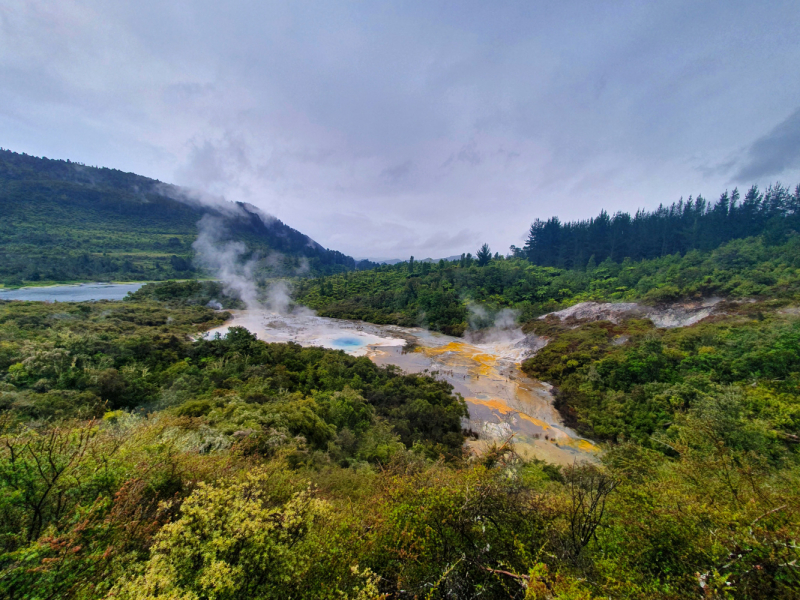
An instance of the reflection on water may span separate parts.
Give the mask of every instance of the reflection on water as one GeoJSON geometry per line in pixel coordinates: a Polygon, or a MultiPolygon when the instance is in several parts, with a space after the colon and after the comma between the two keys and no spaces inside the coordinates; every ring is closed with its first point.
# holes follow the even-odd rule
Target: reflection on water
{"type": "Polygon", "coordinates": [[[392,325],[382,326],[361,322],[322,318],[309,313],[279,315],[262,311],[229,311],[235,316],[228,324],[210,331],[208,335],[225,334],[230,326],[243,326],[265,341],[274,342],[292,341],[305,346],[319,346],[341,350],[356,356],[366,356],[379,365],[395,365],[410,373],[427,373],[449,382],[467,401],[470,416],[465,426],[478,434],[479,439],[468,443],[477,451],[494,442],[501,442],[513,436],[517,451],[524,456],[562,464],[594,459],[596,448],[562,423],[559,415],[552,405],[552,398],[549,385],[528,378],[517,366],[529,350],[522,344],[524,337],[520,331],[507,331],[481,344],[416,328],[404,328],[392,325]]]}
{"type": "Polygon", "coordinates": [[[119,284],[94,283],[21,288],[13,290],[0,290],[0,300],[11,300],[57,302],[78,302],[102,300],[121,300],[130,292],[136,291],[143,286],[143,282],[119,284]]]}

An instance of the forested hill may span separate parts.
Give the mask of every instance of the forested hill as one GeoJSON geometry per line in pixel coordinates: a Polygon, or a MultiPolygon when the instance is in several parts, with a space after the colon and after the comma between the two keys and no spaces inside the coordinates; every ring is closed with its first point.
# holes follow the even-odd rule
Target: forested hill
{"type": "Polygon", "coordinates": [[[771,299],[795,297],[800,291],[800,235],[790,234],[782,244],[773,245],[762,236],[730,241],[709,252],[691,251],[682,256],[677,253],[657,258],[638,261],[627,259],[619,264],[608,258],[595,267],[580,269],[564,269],[534,265],[522,258],[496,256],[483,265],[468,255],[458,261],[441,261],[435,264],[410,262],[381,266],[373,270],[298,282],[295,291],[296,301],[319,311],[322,316],[365,320],[376,323],[391,323],[407,326],[419,325],[453,335],[461,335],[469,328],[490,326],[499,310],[510,308],[518,312],[519,322],[526,322],[540,315],[585,301],[668,303],[684,299],[696,300],[712,296],[771,299]]]}
{"type": "Polygon", "coordinates": [[[68,161],[34,157],[0,149],[0,276],[5,285],[18,285],[26,282],[90,280],[157,280],[195,275],[192,245],[198,234],[197,224],[204,214],[213,214],[222,220],[223,238],[245,242],[248,256],[263,256],[262,268],[284,275],[302,271],[318,274],[327,274],[352,270],[357,266],[354,259],[339,252],[326,249],[300,232],[248,205],[223,202],[211,207],[191,198],[185,190],[146,177],[113,169],[92,167],[68,161]]]}
{"type": "Polygon", "coordinates": [[[731,240],[763,234],[766,244],[780,245],[790,232],[800,230],[800,184],[793,190],[775,183],[762,192],[755,185],[741,198],[738,189],[723,193],[715,204],[699,196],[648,212],[640,210],[632,217],[629,213],[619,212],[612,217],[604,210],[595,218],[582,221],[563,223],[556,216],[544,221],[538,219],[532,224],[524,248],[511,248],[517,256],[524,257],[536,265],[579,269],[598,264],[608,258],[618,263],[629,257],[633,260],[650,259],[678,253],[682,255],[692,250],[709,251],[731,240]]]}

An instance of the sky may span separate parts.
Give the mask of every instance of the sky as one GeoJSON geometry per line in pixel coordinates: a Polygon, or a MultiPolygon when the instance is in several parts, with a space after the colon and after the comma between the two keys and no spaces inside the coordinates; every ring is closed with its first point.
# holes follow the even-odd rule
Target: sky
{"type": "Polygon", "coordinates": [[[421,1],[119,0],[0,0],[0,146],[11,150],[130,171],[233,200],[252,203],[324,245],[360,258],[442,257],[476,250],[484,241],[501,254],[521,243],[535,218],[586,219],[601,211],[649,209],[698,194],[713,200],[724,190],[780,182],[793,187],[800,179],[800,4],[796,0],[627,2],[623,0],[421,1]]]}

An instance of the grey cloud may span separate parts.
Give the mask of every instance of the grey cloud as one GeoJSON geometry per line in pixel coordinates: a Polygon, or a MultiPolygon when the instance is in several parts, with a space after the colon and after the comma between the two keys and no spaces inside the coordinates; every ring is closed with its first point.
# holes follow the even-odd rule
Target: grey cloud
{"type": "Polygon", "coordinates": [[[235,182],[236,176],[251,169],[249,156],[251,152],[244,141],[240,138],[227,134],[224,138],[216,142],[206,140],[199,144],[193,144],[186,163],[177,173],[177,177],[184,182],[206,189],[212,188],[218,184],[228,185],[235,182]]]}
{"type": "Polygon", "coordinates": [[[448,158],[442,165],[443,168],[447,168],[457,161],[473,166],[479,165],[483,160],[483,155],[477,148],[477,143],[475,139],[471,139],[468,143],[463,145],[460,150],[456,153],[451,154],[448,158]]]}
{"type": "MultiPolygon", "coordinates": [[[[702,168],[735,160],[744,140],[756,139],[797,108],[800,80],[786,76],[800,64],[800,45],[787,23],[796,18],[796,0],[773,0],[768,8],[743,0],[656,3],[583,0],[566,3],[518,1],[503,2],[424,0],[348,3],[331,0],[276,2],[189,0],[177,4],[146,0],[33,0],[0,2],[0,124],[4,146],[20,151],[124,169],[193,188],[198,196],[252,203],[329,247],[360,256],[452,255],[474,250],[483,241],[500,250],[515,242],[535,217],[587,218],[604,207],[612,211],[654,206],[693,194],[715,195],[728,184],[730,170],[702,168]]],[[[788,129],[754,143],[736,172],[770,174],[782,164],[788,178],[798,166],[788,129]]]]}
{"type": "Polygon", "coordinates": [[[406,179],[410,174],[414,166],[412,160],[408,160],[400,164],[390,167],[385,168],[381,173],[381,177],[391,182],[397,182],[406,179]]]}
{"type": "Polygon", "coordinates": [[[472,247],[477,245],[481,235],[474,231],[463,229],[452,234],[445,231],[441,231],[423,241],[421,246],[432,249],[435,253],[438,250],[439,254],[453,248],[464,248],[467,253],[472,247]]]}
{"type": "Polygon", "coordinates": [[[800,167],[800,107],[768,133],[751,144],[747,150],[747,155],[733,179],[738,182],[748,183],[768,177],[780,175],[789,169],[795,169],[800,167]]]}
{"type": "Polygon", "coordinates": [[[193,102],[207,98],[215,94],[216,90],[214,85],[210,83],[190,82],[182,82],[178,83],[166,85],[163,91],[163,95],[166,102],[182,102],[180,103],[193,102]]]}

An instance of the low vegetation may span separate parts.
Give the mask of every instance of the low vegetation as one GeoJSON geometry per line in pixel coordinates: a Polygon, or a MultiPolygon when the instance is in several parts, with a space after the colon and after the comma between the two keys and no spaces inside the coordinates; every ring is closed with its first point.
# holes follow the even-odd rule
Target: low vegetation
{"type": "Polygon", "coordinates": [[[668,429],[677,416],[710,399],[727,397],[753,429],[748,438],[760,455],[777,457],[784,442],[800,440],[794,437],[800,428],[800,405],[796,396],[800,385],[800,321],[786,302],[772,301],[761,303],[728,304],[717,309],[723,313],[687,328],[657,329],[648,321],[629,320],[616,324],[605,321],[574,325],[563,323],[556,318],[532,321],[524,329],[549,338],[548,345],[522,364],[529,376],[556,384],[556,405],[570,424],[592,438],[619,442],[630,440],[652,447],[663,443],[658,436],[668,429]]]}
{"type": "MultiPolygon", "coordinates": [[[[528,254],[567,246],[533,242],[506,259],[485,247],[456,261],[414,262],[295,282],[296,299],[324,315],[426,327],[455,335],[513,316],[527,334],[545,337],[547,345],[522,365],[529,375],[553,384],[556,404],[570,426],[602,445],[599,461],[561,467],[516,456],[512,439],[476,457],[464,451],[465,401],[434,376],[408,374],[333,350],[261,342],[244,329],[232,328],[225,338],[206,334],[242,305],[215,282],[173,281],[145,286],[122,302],[64,303],[0,302],[0,596],[14,600],[111,598],[133,600],[512,598],[534,600],[733,598],[800,599],[800,236],[770,216],[779,197],[786,215],[796,214],[788,191],[771,187],[751,213],[725,209],[737,225],[756,214],[762,228],[707,243],[679,238],[667,253],[645,248],[639,262],[610,252],[600,261],[565,251],[534,264],[528,254]],[[722,296],[714,315],[686,328],[664,330],[645,319],[585,322],[538,316],[586,300],[662,303],[722,296]]],[[[602,233],[624,231],[624,218],[607,231],[593,222],[558,231],[605,249],[602,233]]],[[[697,226],[716,233],[721,213],[694,204],[697,226]]],[[[637,220],[642,231],[673,218],[687,226],[684,209],[637,220]]]]}
{"type": "Polygon", "coordinates": [[[562,407],[589,436],[609,441],[600,464],[562,467],[519,460],[509,444],[478,458],[462,455],[464,403],[447,384],[427,376],[410,376],[337,351],[261,342],[240,328],[221,339],[200,336],[227,316],[204,305],[221,297],[212,284],[187,283],[145,288],[124,302],[53,304],[7,302],[0,304],[0,595],[10,598],[354,598],[512,598],[543,599],[735,597],[740,598],[797,598],[800,470],[798,463],[798,318],[790,300],[730,305],[725,316],[681,330],[658,331],[647,321],[585,323],[572,330],[553,320],[534,321],[528,329],[551,338],[550,345],[524,365],[527,372],[557,384],[562,407]]]}

